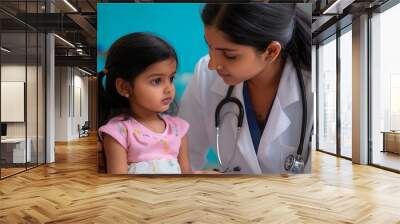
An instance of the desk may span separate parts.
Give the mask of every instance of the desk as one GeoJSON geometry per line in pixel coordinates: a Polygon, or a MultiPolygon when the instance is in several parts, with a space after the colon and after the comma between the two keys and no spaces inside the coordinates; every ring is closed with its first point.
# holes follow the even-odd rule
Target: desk
{"type": "Polygon", "coordinates": [[[7,138],[5,139],[1,139],[1,153],[2,159],[6,159],[6,163],[20,163],[31,162],[31,140],[29,137],[25,142],[25,138],[7,138]],[[25,147],[27,141],[27,146],[26,151],[27,155],[25,153],[25,147]],[[25,161],[26,157],[27,156],[27,161],[25,161]]]}
{"type": "Polygon", "coordinates": [[[380,133],[383,133],[383,151],[381,152],[390,152],[400,154],[400,131],[385,131],[380,133]]]}

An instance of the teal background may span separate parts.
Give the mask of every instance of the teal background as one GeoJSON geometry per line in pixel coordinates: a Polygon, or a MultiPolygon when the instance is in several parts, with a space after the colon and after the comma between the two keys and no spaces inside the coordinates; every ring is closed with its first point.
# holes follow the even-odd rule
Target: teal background
{"type": "MultiPolygon", "coordinates": [[[[199,3],[98,3],[97,6],[98,13],[97,18],[97,70],[100,71],[104,68],[106,52],[115,40],[129,33],[136,32],[150,32],[164,39],[174,47],[177,53],[179,63],[175,80],[176,94],[176,100],[178,103],[193,72],[195,65],[200,58],[208,53],[208,49],[205,43],[203,26],[200,15],[203,4],[199,3]]],[[[213,167],[218,161],[214,151],[210,149],[205,158],[209,161],[205,168],[213,167]]]]}

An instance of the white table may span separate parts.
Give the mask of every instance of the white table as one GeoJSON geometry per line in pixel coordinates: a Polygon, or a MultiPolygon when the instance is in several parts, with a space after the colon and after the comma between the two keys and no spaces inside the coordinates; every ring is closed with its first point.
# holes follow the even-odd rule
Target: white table
{"type": "Polygon", "coordinates": [[[12,150],[12,163],[20,163],[31,162],[31,145],[32,143],[30,138],[27,138],[25,142],[25,138],[7,138],[5,139],[1,139],[2,151],[2,153],[7,151],[12,150]],[[25,155],[25,147],[27,141],[27,146],[25,155]],[[24,160],[27,158],[27,161],[24,160]],[[12,147],[11,149],[8,147],[12,147]]]}

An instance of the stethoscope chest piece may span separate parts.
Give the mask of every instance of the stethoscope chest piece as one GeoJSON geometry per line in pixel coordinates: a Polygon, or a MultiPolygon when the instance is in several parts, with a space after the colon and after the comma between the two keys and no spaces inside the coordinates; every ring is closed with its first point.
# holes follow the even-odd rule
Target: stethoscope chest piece
{"type": "Polygon", "coordinates": [[[305,165],[305,163],[301,155],[289,155],[285,160],[285,164],[284,166],[285,170],[294,173],[303,173],[305,165]]]}

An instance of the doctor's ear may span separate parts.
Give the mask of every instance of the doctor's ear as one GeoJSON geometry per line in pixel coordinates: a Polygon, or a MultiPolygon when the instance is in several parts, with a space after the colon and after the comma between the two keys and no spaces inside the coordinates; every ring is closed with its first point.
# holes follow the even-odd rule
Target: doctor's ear
{"type": "Polygon", "coordinates": [[[276,41],[272,41],[268,46],[265,52],[264,53],[264,57],[266,62],[272,63],[272,62],[276,61],[276,60],[280,54],[282,49],[282,47],[280,43],[276,41]]]}
{"type": "Polygon", "coordinates": [[[121,78],[117,78],[115,83],[117,92],[122,96],[128,98],[130,94],[131,90],[131,87],[129,83],[121,78]]]}

